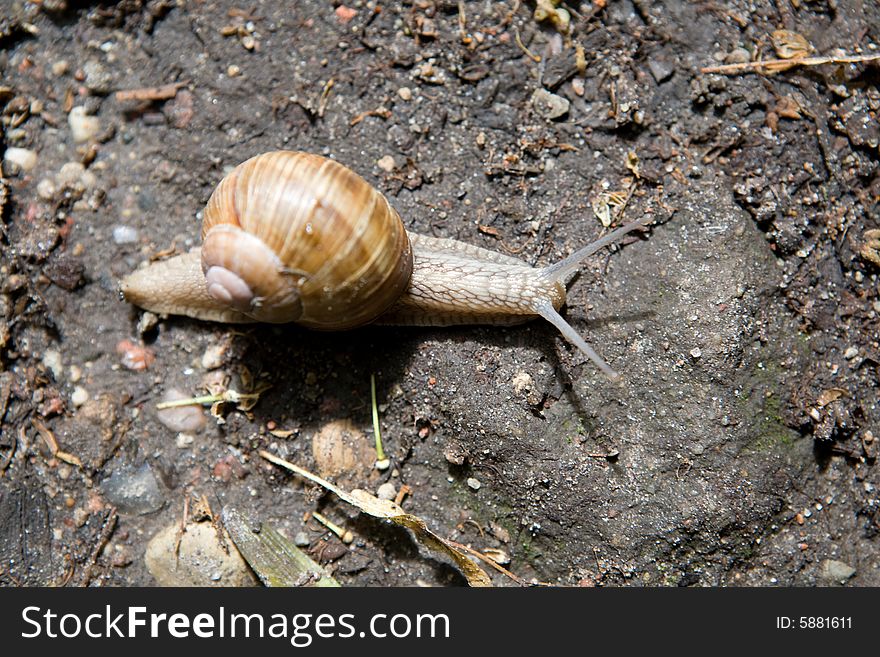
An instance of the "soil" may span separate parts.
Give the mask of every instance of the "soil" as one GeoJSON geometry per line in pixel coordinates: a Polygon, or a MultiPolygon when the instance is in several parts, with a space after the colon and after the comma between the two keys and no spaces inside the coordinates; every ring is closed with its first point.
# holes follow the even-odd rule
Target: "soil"
{"type": "MultiPolygon", "coordinates": [[[[420,546],[409,532],[370,517],[258,456],[263,449],[311,470],[330,469],[347,488],[410,487],[402,505],[440,536],[496,554],[520,579],[564,585],[880,585],[878,338],[880,256],[865,231],[878,228],[880,71],[879,61],[798,65],[776,72],[703,73],[700,68],[802,54],[830,57],[878,54],[880,6],[865,1],[569,2],[571,25],[536,20],[529,2],[227,2],[12,0],[0,12],[4,161],[0,269],[0,584],[154,585],[144,558],[149,540],[199,504],[201,519],[231,508],[300,542],[344,585],[460,585],[466,581],[452,563],[420,546]],[[651,214],[650,230],[594,257],[570,286],[565,316],[623,376],[613,385],[549,326],[429,328],[369,327],[345,333],[319,333],[292,326],[230,326],[174,317],[152,320],[117,297],[118,280],[146,260],[197,245],[199,212],[225,171],[257,153],[291,148],[334,157],[386,193],[412,231],[457,239],[541,265],[558,260],[617,224],[651,214]],[[262,392],[250,411],[226,403],[199,428],[172,429],[160,422],[155,405],[168,390],[202,396],[206,382],[262,392]],[[372,445],[370,375],[374,375],[389,470],[372,468],[372,451],[332,444],[341,462],[323,466],[320,442],[331,422],[349,421],[348,440],[372,445]],[[310,515],[316,511],[355,534],[346,546],[310,515]]],[[[487,567],[500,587],[517,584],[487,567]]]]}

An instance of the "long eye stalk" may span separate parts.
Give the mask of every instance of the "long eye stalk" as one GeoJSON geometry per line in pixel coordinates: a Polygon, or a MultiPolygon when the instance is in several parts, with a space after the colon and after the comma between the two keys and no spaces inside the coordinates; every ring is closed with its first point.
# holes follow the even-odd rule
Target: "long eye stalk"
{"type": "MultiPolygon", "coordinates": [[[[648,216],[623,226],[586,246],[560,261],[541,270],[541,275],[552,281],[565,284],[581,266],[584,260],[606,246],[618,242],[622,237],[652,221],[654,217],[648,216]]],[[[557,328],[564,337],[581,351],[607,376],[613,381],[617,381],[620,377],[553,307],[548,300],[539,300],[535,302],[534,310],[557,328]]]]}

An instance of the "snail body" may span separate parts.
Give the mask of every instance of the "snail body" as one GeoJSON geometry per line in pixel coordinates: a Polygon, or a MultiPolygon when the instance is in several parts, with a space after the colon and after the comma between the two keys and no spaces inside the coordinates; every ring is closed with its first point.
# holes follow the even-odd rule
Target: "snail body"
{"type": "Polygon", "coordinates": [[[537,269],[518,259],[451,239],[435,238],[406,231],[400,217],[384,196],[358,175],[335,161],[312,154],[278,150],[251,158],[231,171],[214,190],[204,211],[201,248],[142,268],[123,279],[120,292],[130,303],[160,314],[176,314],[217,322],[292,322],[322,330],[343,330],[372,322],[409,325],[515,324],[540,316],[551,322],[610,377],[617,375],[557,312],[566,300],[565,284],[587,257],[645,223],[639,220],[616,230],[556,264],[537,269]]]}

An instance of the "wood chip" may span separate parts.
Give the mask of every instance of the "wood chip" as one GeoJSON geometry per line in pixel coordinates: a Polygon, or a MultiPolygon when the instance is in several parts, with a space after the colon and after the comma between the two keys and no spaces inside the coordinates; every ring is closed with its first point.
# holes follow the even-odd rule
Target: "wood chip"
{"type": "Polygon", "coordinates": [[[139,101],[167,100],[175,97],[178,90],[188,84],[184,82],[178,82],[159,86],[116,91],[115,97],[118,102],[139,101]]]}

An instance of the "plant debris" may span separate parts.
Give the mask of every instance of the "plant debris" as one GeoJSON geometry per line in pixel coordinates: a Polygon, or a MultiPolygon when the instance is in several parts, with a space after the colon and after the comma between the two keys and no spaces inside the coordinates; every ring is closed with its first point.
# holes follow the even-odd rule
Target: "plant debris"
{"type": "Polygon", "coordinates": [[[363,512],[375,517],[389,520],[396,524],[411,530],[419,541],[433,551],[446,555],[456,563],[471,586],[480,587],[491,586],[491,581],[484,571],[475,564],[460,550],[449,541],[431,532],[424,521],[416,516],[407,513],[395,502],[378,498],[366,491],[359,489],[346,492],[327,481],[299,467],[264,450],[260,450],[259,454],[265,459],[315,483],[332,492],[344,501],[358,508],[363,512]]]}

